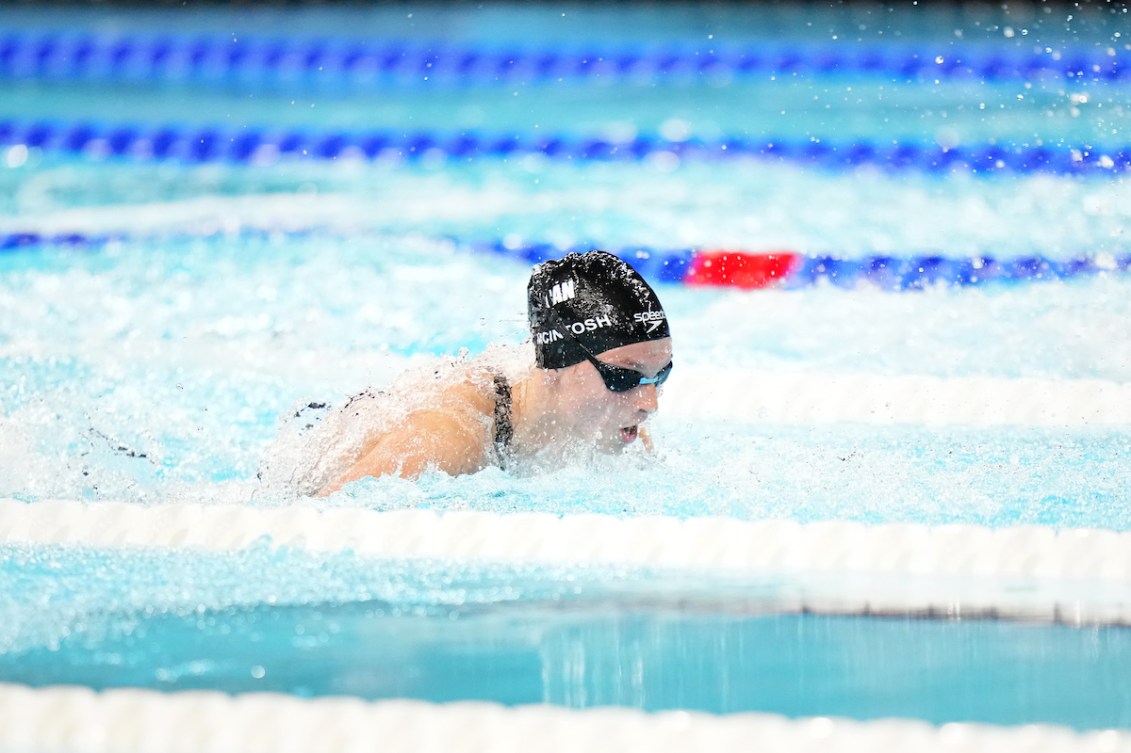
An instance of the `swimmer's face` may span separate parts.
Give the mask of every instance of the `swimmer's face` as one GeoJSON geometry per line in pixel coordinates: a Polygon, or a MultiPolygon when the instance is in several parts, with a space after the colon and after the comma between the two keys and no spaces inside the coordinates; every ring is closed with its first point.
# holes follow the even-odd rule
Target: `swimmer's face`
{"type": "MultiPolygon", "coordinates": [[[[569,409],[570,433],[576,438],[591,441],[602,451],[611,453],[620,452],[637,439],[639,426],[658,408],[657,385],[645,384],[623,392],[615,392],[608,389],[594,365],[587,360],[562,370],[561,386],[563,404],[569,409]]],[[[599,361],[610,365],[638,371],[644,377],[653,378],[672,361],[672,342],[670,337],[659,340],[628,345],[606,351],[596,356],[599,361]]]]}

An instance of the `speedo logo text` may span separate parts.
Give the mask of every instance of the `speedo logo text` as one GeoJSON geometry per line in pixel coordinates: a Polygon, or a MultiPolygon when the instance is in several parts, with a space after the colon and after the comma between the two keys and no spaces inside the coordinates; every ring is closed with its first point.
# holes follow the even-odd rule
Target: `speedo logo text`
{"type": "Polygon", "coordinates": [[[633,315],[634,320],[647,326],[646,332],[650,333],[656,330],[666,318],[666,314],[662,311],[649,311],[647,312],[640,312],[633,315]]]}

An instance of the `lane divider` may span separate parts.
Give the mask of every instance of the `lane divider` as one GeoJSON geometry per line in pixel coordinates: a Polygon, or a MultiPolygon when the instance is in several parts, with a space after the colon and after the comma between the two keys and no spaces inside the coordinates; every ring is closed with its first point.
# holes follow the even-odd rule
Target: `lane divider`
{"type": "Polygon", "coordinates": [[[65,751],[69,753],[147,753],[158,750],[182,753],[229,753],[234,750],[314,753],[377,749],[394,753],[525,753],[536,750],[636,753],[758,750],[766,753],[903,751],[909,753],[1123,753],[1131,752],[1131,734],[1124,730],[1078,731],[1055,725],[1000,726],[970,723],[950,723],[940,727],[916,720],[888,719],[867,722],[827,717],[792,719],[777,715],[750,713],[722,715],[686,711],[648,712],[616,707],[582,710],[544,705],[507,707],[492,703],[471,701],[437,704],[411,700],[369,701],[344,697],[306,699],[271,693],[231,695],[214,691],[161,692],[132,689],[94,690],[66,685],[39,689],[0,683],[0,749],[15,751],[65,751]]]}
{"type": "Polygon", "coordinates": [[[979,286],[989,282],[1006,282],[1065,280],[1111,272],[1126,272],[1131,266],[1131,253],[1117,257],[1109,254],[1085,255],[1061,259],[1032,255],[1001,259],[986,255],[971,257],[950,257],[934,254],[900,257],[884,254],[851,259],[827,255],[803,255],[791,252],[761,253],[733,250],[701,250],[694,253],[683,281],[688,284],[702,286],[726,286],[750,289],[773,287],[807,287],[828,282],[839,287],[852,288],[862,285],[895,291],[921,290],[935,286],[958,287],[979,286]]]}
{"type": "Polygon", "coordinates": [[[1131,532],[1091,529],[1060,530],[1039,526],[992,529],[973,525],[865,524],[838,520],[803,524],[788,520],[747,521],[721,517],[617,517],[602,514],[496,513],[473,511],[439,513],[420,509],[381,512],[360,508],[315,509],[311,502],[264,508],[236,505],[98,503],[0,500],[0,545],[57,545],[101,548],[140,547],[215,552],[236,551],[266,545],[312,552],[351,552],[369,558],[536,566],[609,565],[712,574],[722,577],[769,577],[786,579],[791,587],[778,593],[751,593],[746,608],[842,614],[999,617],[1077,624],[1131,625],[1131,532]]]}
{"type": "Polygon", "coordinates": [[[742,46],[717,45],[710,48],[683,46],[613,48],[588,45],[583,48],[514,46],[494,49],[431,43],[243,35],[112,34],[77,31],[48,32],[16,29],[0,35],[0,76],[23,78],[143,81],[241,82],[259,85],[309,83],[367,86],[390,82],[421,84],[445,80],[465,85],[586,79],[650,83],[667,79],[723,79],[738,76],[826,76],[844,74],[899,80],[1037,80],[1046,76],[1074,81],[1123,81],[1131,78],[1125,52],[1117,47],[1051,47],[951,44],[937,50],[903,44],[765,44],[742,46]]]}
{"type": "MultiPolygon", "coordinates": [[[[808,255],[792,251],[759,251],[633,246],[606,249],[633,264],[644,276],[656,282],[705,287],[729,287],[748,290],[770,288],[797,289],[829,284],[843,289],[874,288],[890,291],[918,291],[938,287],[975,287],[993,283],[1004,284],[1068,280],[1114,274],[1126,274],[1131,268],[1131,254],[1088,254],[1059,259],[1036,254],[1005,258],[991,256],[949,257],[938,254],[896,256],[885,254],[854,258],[823,254],[808,255]]],[[[46,248],[97,249],[112,243],[122,243],[232,236],[227,232],[211,232],[194,235],[134,236],[124,233],[49,233],[30,231],[0,234],[0,253],[46,248]]],[[[469,242],[451,238],[436,240],[478,252],[505,256],[531,264],[559,258],[570,252],[603,247],[599,244],[580,244],[568,247],[501,239],[469,242]]],[[[320,231],[313,229],[280,231],[275,229],[240,228],[238,235],[250,237],[303,236],[320,231]]]]}
{"type": "Polygon", "coordinates": [[[527,135],[512,133],[370,130],[364,132],[290,129],[286,130],[172,125],[156,126],[137,123],[102,124],[91,122],[24,121],[0,119],[0,146],[64,152],[99,158],[113,157],[146,160],[172,160],[193,163],[227,162],[263,165],[282,159],[383,159],[411,161],[438,159],[465,161],[539,155],[550,159],[589,162],[646,160],[661,155],[683,159],[723,160],[744,157],[838,170],[874,165],[888,170],[934,173],[1044,173],[1082,175],[1119,175],[1131,170],[1131,144],[1114,147],[976,144],[947,147],[932,144],[851,142],[791,138],[759,140],[736,136],[710,140],[694,138],[679,141],[644,134],[623,140],[565,134],[527,135]]]}

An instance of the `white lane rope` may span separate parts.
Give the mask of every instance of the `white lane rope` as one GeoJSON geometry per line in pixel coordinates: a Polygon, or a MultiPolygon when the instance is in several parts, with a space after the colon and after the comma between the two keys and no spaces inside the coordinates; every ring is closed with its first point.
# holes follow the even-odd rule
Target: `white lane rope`
{"type": "Polygon", "coordinates": [[[437,512],[426,510],[380,512],[355,508],[316,509],[313,505],[261,508],[239,505],[88,503],[65,501],[22,502],[0,499],[0,545],[61,545],[100,548],[155,548],[215,552],[236,551],[264,544],[310,552],[351,552],[370,558],[535,565],[612,565],[700,573],[725,577],[772,577],[793,584],[781,594],[754,596],[747,608],[834,613],[1017,618],[1078,624],[1131,624],[1131,532],[1090,529],[1057,530],[1038,526],[993,529],[971,525],[865,524],[837,521],[802,524],[789,520],[745,521],[726,518],[620,517],[595,514],[560,516],[544,513],[437,512]]]}
{"type": "Polygon", "coordinates": [[[1050,724],[1007,727],[962,722],[936,726],[920,721],[892,719],[866,722],[822,717],[795,720],[768,714],[715,715],[681,711],[651,713],[619,708],[576,710],[550,706],[505,707],[480,701],[439,704],[402,700],[373,702],[337,697],[311,700],[273,694],[230,695],[206,691],[169,693],[128,689],[97,691],[74,687],[30,688],[0,684],[0,751],[27,753],[150,753],[161,750],[182,753],[347,753],[354,751],[433,753],[563,751],[602,753],[756,750],[766,753],[872,753],[879,751],[970,753],[1123,753],[1131,750],[1131,734],[1114,729],[1082,733],[1050,724]]]}

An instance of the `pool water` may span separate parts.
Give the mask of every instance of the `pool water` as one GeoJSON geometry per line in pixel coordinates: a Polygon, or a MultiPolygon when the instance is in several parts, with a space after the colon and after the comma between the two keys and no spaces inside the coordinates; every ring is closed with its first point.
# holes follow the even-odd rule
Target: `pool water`
{"type": "Polygon", "coordinates": [[[549,703],[575,708],[618,706],[655,711],[681,708],[725,714],[759,710],[799,717],[827,715],[872,719],[899,716],[946,722],[1053,723],[1084,730],[1127,726],[1131,719],[1131,700],[1125,679],[1131,667],[1131,632],[1126,627],[1049,625],[1021,621],[805,614],[778,611],[773,604],[795,588],[787,578],[744,580],[623,569],[478,567],[368,560],[351,555],[319,557],[258,547],[237,555],[169,555],[57,550],[16,552],[1,574],[8,590],[35,604],[39,615],[21,630],[12,621],[0,636],[0,674],[9,682],[180,690],[222,688],[232,693],[273,691],[307,697],[346,695],[369,699],[484,700],[513,705],[549,703]],[[90,571],[104,576],[98,586],[88,582],[90,571]]]}
{"type": "MultiPolygon", "coordinates": [[[[540,76],[393,73],[365,78],[331,70],[162,73],[37,68],[0,53],[0,239],[0,351],[0,498],[128,502],[142,508],[179,503],[340,508],[775,519],[1131,530],[1131,438],[1121,422],[832,420],[817,408],[839,378],[865,379],[870,394],[837,393],[849,405],[904,379],[1048,385],[1040,400],[1131,383],[1131,278],[1115,264],[1074,279],[891,292],[861,283],[749,291],[656,283],[672,323],[676,366],[652,429],[657,448],[529,476],[488,469],[472,476],[364,479],[321,501],[260,481],[262,460],[297,407],[344,397],[436,360],[524,345],[527,261],[483,247],[594,245],[627,253],[716,248],[809,255],[1120,259],[1130,253],[1131,185],[1120,160],[1128,152],[1128,78],[1094,74],[958,75],[795,65],[786,70],[540,76]],[[435,146],[414,157],[255,153],[247,159],[159,159],[97,143],[78,149],[19,141],[37,123],[72,134],[84,124],[135,133],[215,128],[231,134],[297,130],[354,144],[372,130],[426,135],[435,146]],[[682,151],[680,145],[730,140],[851,146],[1049,150],[1106,155],[1111,165],[1079,172],[998,167],[945,170],[916,161],[835,166],[801,158],[682,151]],[[639,158],[592,158],[540,150],[467,155],[450,146],[460,136],[647,141],[658,148],[639,158]],[[798,406],[793,420],[766,420],[736,407],[752,392],[795,379],[804,387],[759,398],[798,406]],[[687,410],[689,394],[711,410],[687,410]]],[[[720,573],[595,572],[584,563],[542,571],[366,560],[346,552],[322,556],[264,546],[229,555],[0,543],[0,617],[0,680],[36,686],[60,684],[456,700],[884,718],[1062,724],[1079,729],[1131,726],[1131,649],[1126,626],[779,612],[770,606],[789,578],[735,581],[720,573]]],[[[1,33],[188,39],[394,44],[522,55],[593,49],[650,56],[763,49],[813,60],[844,51],[939,57],[1096,55],[1126,65],[1126,10],[1115,6],[766,6],[444,6],[5,9],[1,33]]]]}
{"type": "Polygon", "coordinates": [[[1085,730],[1127,726],[1131,721],[1131,702],[1124,681],[1131,666],[1131,634],[1123,627],[1038,626],[989,620],[952,623],[938,620],[786,614],[738,615],[693,612],[679,606],[633,610],[620,603],[562,607],[535,602],[505,609],[444,611],[412,615],[390,614],[383,606],[358,601],[300,607],[256,607],[150,618],[112,635],[70,637],[57,648],[7,654],[0,666],[7,681],[34,685],[79,684],[95,688],[134,687],[175,690],[223,688],[234,693],[271,691],[301,696],[346,695],[372,699],[406,698],[433,701],[483,700],[512,705],[548,703],[577,708],[616,706],[655,711],[682,709],[724,714],[757,711],[798,717],[841,716],[865,720],[907,716],[932,722],[1051,723],[1085,730]]]}

